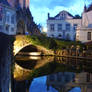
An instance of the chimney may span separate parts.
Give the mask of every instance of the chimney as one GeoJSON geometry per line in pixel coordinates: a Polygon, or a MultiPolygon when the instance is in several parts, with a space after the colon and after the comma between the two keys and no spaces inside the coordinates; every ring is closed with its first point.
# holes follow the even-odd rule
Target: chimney
{"type": "Polygon", "coordinates": [[[50,17],[50,13],[48,13],[48,20],[50,17]]]}
{"type": "Polygon", "coordinates": [[[85,4],[84,8],[84,12],[87,12],[87,8],[85,4]]]}

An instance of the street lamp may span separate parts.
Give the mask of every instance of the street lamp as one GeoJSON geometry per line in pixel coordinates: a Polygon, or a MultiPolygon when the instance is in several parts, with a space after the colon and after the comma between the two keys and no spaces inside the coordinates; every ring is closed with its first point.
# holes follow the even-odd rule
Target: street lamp
{"type": "Polygon", "coordinates": [[[74,45],[72,45],[71,48],[71,56],[72,54],[72,50],[74,47],[74,45]]]}

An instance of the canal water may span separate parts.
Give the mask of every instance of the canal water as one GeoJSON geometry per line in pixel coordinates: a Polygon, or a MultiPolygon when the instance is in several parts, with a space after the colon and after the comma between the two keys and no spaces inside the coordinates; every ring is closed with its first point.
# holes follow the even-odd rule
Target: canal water
{"type": "Polygon", "coordinates": [[[31,56],[33,57],[22,56],[24,57],[17,57],[14,65],[13,82],[13,90],[16,92],[92,92],[92,61],[90,60],[86,60],[74,58],[75,59],[71,58],[57,57],[49,56],[41,57],[37,57],[31,56]]]}

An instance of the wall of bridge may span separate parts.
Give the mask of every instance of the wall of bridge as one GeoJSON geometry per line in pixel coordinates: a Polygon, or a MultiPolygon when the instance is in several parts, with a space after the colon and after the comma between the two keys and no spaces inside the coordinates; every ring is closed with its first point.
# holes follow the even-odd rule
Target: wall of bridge
{"type": "Polygon", "coordinates": [[[13,38],[4,34],[1,34],[0,32],[0,92],[9,92],[10,89],[11,91],[11,70],[12,56],[12,43],[11,45],[10,39],[13,38]]]}

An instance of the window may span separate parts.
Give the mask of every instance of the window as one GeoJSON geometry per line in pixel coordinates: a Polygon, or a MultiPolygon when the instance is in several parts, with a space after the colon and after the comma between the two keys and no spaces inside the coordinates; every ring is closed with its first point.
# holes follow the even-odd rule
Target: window
{"type": "Polygon", "coordinates": [[[0,21],[2,21],[3,14],[3,10],[1,6],[0,7],[0,21]]]}
{"type": "Polygon", "coordinates": [[[53,31],[54,31],[54,24],[50,24],[50,30],[53,31]]]}
{"type": "Polygon", "coordinates": [[[66,18],[66,14],[64,13],[62,13],[60,17],[60,19],[65,20],[66,18]]]}
{"type": "Polygon", "coordinates": [[[55,79],[53,74],[52,73],[49,77],[50,82],[51,81],[54,81],[55,79]]]}
{"type": "Polygon", "coordinates": [[[15,17],[13,14],[11,17],[11,23],[13,23],[14,25],[15,17]]]}
{"type": "Polygon", "coordinates": [[[60,82],[62,77],[61,78],[61,74],[59,73],[57,73],[57,81],[60,82]]]}
{"type": "Polygon", "coordinates": [[[10,15],[8,11],[6,14],[6,22],[10,22],[10,15]]]}
{"type": "Polygon", "coordinates": [[[54,37],[53,33],[51,36],[52,37],[54,37]]]}
{"type": "Polygon", "coordinates": [[[0,25],[0,32],[3,28],[2,25],[0,25]]]}
{"type": "Polygon", "coordinates": [[[87,39],[90,40],[91,40],[91,32],[88,32],[87,35],[87,39]]]}
{"type": "Polygon", "coordinates": [[[60,38],[63,36],[60,34],[57,36],[60,38]]]}
{"type": "Polygon", "coordinates": [[[6,31],[9,32],[9,25],[6,25],[6,31]]]}
{"type": "Polygon", "coordinates": [[[77,26],[77,24],[74,24],[73,27],[74,30],[76,30],[77,26]]]}
{"type": "Polygon", "coordinates": [[[11,31],[12,32],[14,32],[14,28],[12,26],[11,31]]]}
{"type": "Polygon", "coordinates": [[[58,24],[58,31],[62,31],[62,24],[58,24]]]}
{"type": "Polygon", "coordinates": [[[86,78],[87,82],[90,82],[90,73],[87,73],[87,80],[86,78]]]}
{"type": "Polygon", "coordinates": [[[68,33],[66,36],[66,40],[70,40],[70,35],[68,33]]]}
{"type": "Polygon", "coordinates": [[[70,31],[70,24],[66,24],[66,30],[69,31],[70,31]]]}

